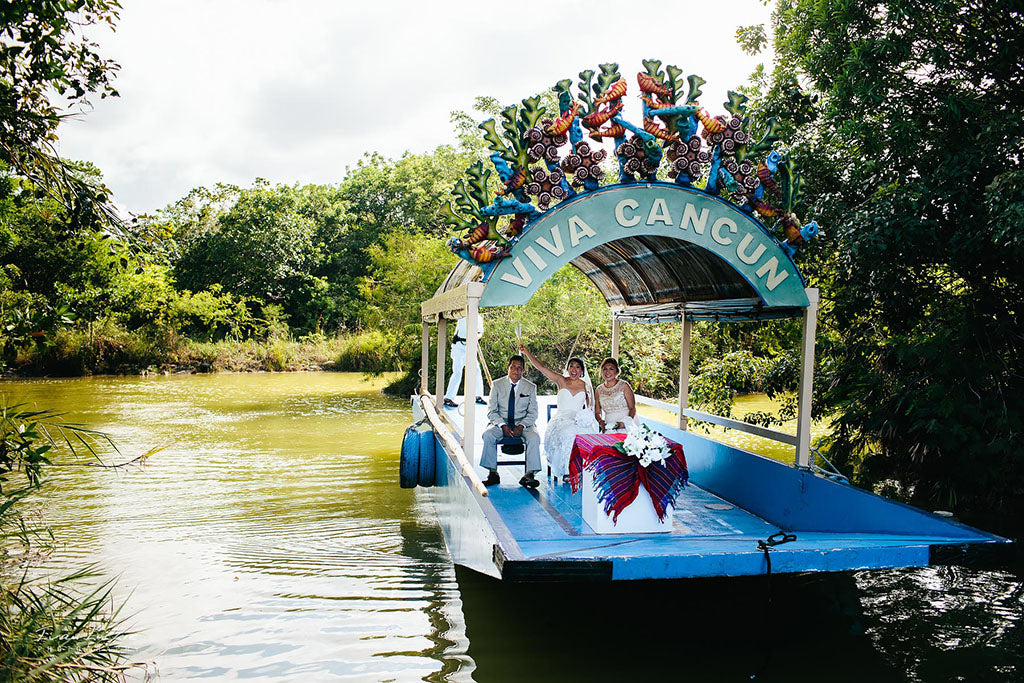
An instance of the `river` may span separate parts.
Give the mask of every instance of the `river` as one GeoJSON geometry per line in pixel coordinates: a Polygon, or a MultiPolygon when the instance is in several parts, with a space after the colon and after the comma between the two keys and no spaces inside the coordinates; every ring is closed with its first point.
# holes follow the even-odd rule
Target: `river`
{"type": "Polygon", "coordinates": [[[56,467],[38,500],[63,545],[51,560],[56,568],[93,562],[116,580],[116,594],[135,633],[126,640],[136,660],[153,661],[162,680],[521,681],[699,680],[704,681],[1007,681],[1024,679],[1024,585],[1018,572],[946,568],[749,580],[561,586],[505,586],[452,566],[425,490],[401,490],[397,483],[397,449],[410,415],[407,401],[381,396],[379,380],[340,372],[150,377],[111,377],[3,382],[7,403],[23,402],[67,412],[66,418],[113,434],[123,452],[106,460],[127,459],[154,447],[164,447],[142,467],[116,471],[69,465],[56,467]]]}

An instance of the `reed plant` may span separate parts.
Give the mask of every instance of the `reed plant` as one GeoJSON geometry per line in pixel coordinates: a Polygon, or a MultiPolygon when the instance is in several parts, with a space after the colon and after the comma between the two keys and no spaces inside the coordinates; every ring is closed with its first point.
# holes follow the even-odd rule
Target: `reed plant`
{"type": "Polygon", "coordinates": [[[46,561],[54,546],[54,537],[45,522],[27,510],[29,497],[43,486],[45,470],[52,466],[50,455],[60,445],[73,455],[83,452],[95,457],[97,444],[114,445],[106,435],[62,420],[61,415],[49,410],[29,410],[23,405],[10,405],[0,396],[0,681],[122,681],[129,670],[141,668],[148,676],[149,666],[125,661],[129,652],[123,643],[127,632],[118,605],[112,597],[112,583],[102,580],[96,567],[90,566],[55,577],[47,570],[46,561]]]}

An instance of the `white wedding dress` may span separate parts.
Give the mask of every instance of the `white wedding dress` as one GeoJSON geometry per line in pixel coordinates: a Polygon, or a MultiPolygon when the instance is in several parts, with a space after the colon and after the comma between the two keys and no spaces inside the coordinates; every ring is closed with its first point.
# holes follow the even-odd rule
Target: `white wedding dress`
{"type": "Polygon", "coordinates": [[[598,428],[593,411],[593,406],[587,404],[587,392],[583,390],[574,395],[565,387],[558,391],[556,398],[557,411],[547,426],[544,437],[544,450],[552,475],[559,477],[567,476],[570,454],[577,434],[596,433],[598,428]]]}

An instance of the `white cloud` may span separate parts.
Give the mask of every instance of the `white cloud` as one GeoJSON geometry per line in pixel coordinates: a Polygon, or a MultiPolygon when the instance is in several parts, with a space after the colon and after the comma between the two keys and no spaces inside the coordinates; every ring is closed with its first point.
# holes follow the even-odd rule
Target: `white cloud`
{"type": "Polygon", "coordinates": [[[726,91],[741,84],[759,60],[742,55],[733,38],[737,26],[766,21],[770,11],[757,0],[733,1],[724,12],[721,5],[689,3],[615,3],[604,0],[577,2],[334,2],[150,0],[125,3],[117,33],[96,33],[103,53],[123,65],[116,83],[122,97],[99,101],[91,113],[61,126],[62,154],[95,162],[120,202],[137,212],[155,210],[178,199],[195,186],[227,181],[247,186],[258,176],[277,182],[334,182],[368,150],[395,157],[405,151],[423,152],[453,140],[449,111],[470,109],[477,94],[514,102],[605,61],[617,61],[625,75],[641,70],[643,58],[657,58],[708,79],[702,103],[717,114],[726,91]]]}

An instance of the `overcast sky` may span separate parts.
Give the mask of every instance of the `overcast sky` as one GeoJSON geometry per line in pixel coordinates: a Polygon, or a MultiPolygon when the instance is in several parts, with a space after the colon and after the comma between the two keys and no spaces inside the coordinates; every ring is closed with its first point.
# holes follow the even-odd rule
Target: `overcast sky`
{"type": "Polygon", "coordinates": [[[115,83],[121,97],[95,102],[92,112],[60,126],[62,155],[98,164],[118,203],[136,213],[151,212],[177,200],[194,187],[224,182],[248,186],[259,176],[275,183],[337,183],[365,152],[376,151],[390,157],[427,151],[455,139],[448,115],[454,110],[471,110],[476,95],[489,95],[510,104],[576,75],[603,62],[618,62],[635,100],[636,75],[644,58],[656,58],[707,79],[701,103],[714,114],[721,113],[726,91],[743,84],[760,59],[743,55],[734,40],[737,26],[767,22],[770,11],[758,0],[640,3],[589,1],[432,2],[312,0],[125,0],[116,32],[93,34],[103,54],[122,65],[115,83]]]}

